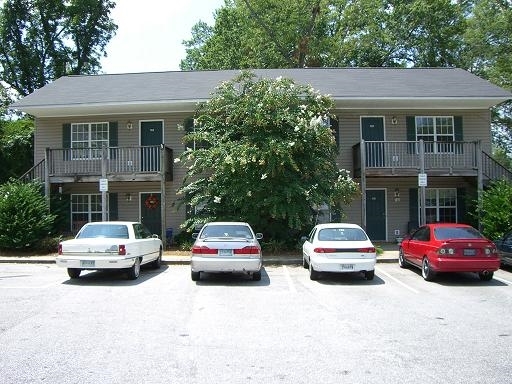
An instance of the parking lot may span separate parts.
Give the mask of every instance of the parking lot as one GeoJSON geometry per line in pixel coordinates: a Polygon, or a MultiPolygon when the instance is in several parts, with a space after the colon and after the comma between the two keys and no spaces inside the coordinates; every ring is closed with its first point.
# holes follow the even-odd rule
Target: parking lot
{"type": "Polygon", "coordinates": [[[436,282],[424,282],[419,270],[400,269],[395,263],[378,263],[374,280],[368,281],[358,274],[322,275],[320,281],[311,281],[306,270],[296,265],[265,266],[261,281],[253,281],[246,276],[210,275],[198,282],[191,281],[189,265],[167,265],[157,271],[145,268],[137,281],[130,281],[112,272],[87,272],[78,280],[69,280],[65,271],[52,264],[0,264],[0,374],[4,383],[251,383],[502,383],[509,382],[512,375],[512,275],[511,270],[499,270],[492,281],[483,282],[474,274],[440,275],[436,282]]]}

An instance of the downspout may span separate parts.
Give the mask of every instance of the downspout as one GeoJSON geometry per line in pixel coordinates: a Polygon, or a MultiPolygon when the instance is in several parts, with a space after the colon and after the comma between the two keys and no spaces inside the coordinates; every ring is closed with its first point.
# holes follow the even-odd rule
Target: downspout
{"type": "Polygon", "coordinates": [[[166,227],[166,194],[165,181],[167,168],[165,147],[162,143],[160,146],[160,160],[161,168],[160,166],[161,188],[161,207],[160,205],[161,213],[161,238],[165,249],[169,245],[167,244],[166,227]]]}
{"type": "Polygon", "coordinates": [[[483,178],[482,155],[482,149],[481,140],[478,140],[475,144],[476,159],[477,173],[477,199],[478,205],[477,209],[478,215],[478,228],[480,231],[482,230],[481,225],[481,219],[480,221],[481,215],[482,204],[483,182],[483,178]]]}
{"type": "Polygon", "coordinates": [[[362,226],[365,231],[367,230],[366,211],[366,174],[365,176],[366,170],[366,158],[365,141],[361,139],[360,153],[361,157],[360,161],[361,167],[360,166],[361,178],[361,216],[361,220],[362,226]]]}

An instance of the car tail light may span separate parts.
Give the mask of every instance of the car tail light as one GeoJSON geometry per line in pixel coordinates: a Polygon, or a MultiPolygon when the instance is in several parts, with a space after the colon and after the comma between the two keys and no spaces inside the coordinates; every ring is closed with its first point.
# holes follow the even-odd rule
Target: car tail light
{"type": "Polygon", "coordinates": [[[373,247],[368,247],[366,248],[361,248],[357,249],[358,252],[365,253],[375,253],[376,251],[377,250],[373,247]]]}
{"type": "Polygon", "coordinates": [[[492,256],[496,254],[497,254],[497,249],[493,247],[485,247],[484,250],[484,254],[487,256],[492,256]]]}
{"type": "Polygon", "coordinates": [[[336,249],[334,248],[323,248],[317,247],[319,248],[314,248],[313,252],[314,251],[316,253],[332,253],[336,252],[336,249]]]}
{"type": "Polygon", "coordinates": [[[217,249],[213,249],[203,245],[204,246],[193,246],[192,249],[192,253],[195,254],[208,255],[217,254],[218,252],[218,250],[217,249]]]}
{"type": "Polygon", "coordinates": [[[455,255],[456,251],[455,248],[447,247],[443,247],[439,249],[438,252],[441,255],[451,256],[455,255]]]}
{"type": "Polygon", "coordinates": [[[62,244],[59,244],[58,247],[58,254],[61,255],[62,255],[62,244]]]}
{"type": "Polygon", "coordinates": [[[240,249],[235,249],[233,253],[236,254],[260,254],[260,248],[256,246],[247,246],[240,249]]]}
{"type": "Polygon", "coordinates": [[[118,248],[118,255],[126,255],[126,246],[124,245],[119,245],[118,248]]]}

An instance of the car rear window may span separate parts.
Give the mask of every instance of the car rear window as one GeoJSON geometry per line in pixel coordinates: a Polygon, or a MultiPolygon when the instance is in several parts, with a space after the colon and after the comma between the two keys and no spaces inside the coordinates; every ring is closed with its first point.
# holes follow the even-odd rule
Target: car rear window
{"type": "Polygon", "coordinates": [[[345,228],[341,227],[339,228],[329,228],[321,229],[318,234],[318,240],[321,241],[364,241],[368,239],[364,231],[358,228],[345,228]]]}
{"type": "Polygon", "coordinates": [[[109,224],[101,224],[97,225],[87,225],[81,230],[77,236],[77,238],[81,239],[88,238],[111,238],[128,239],[129,237],[128,229],[126,225],[122,225],[116,224],[117,225],[109,224]]]}
{"type": "Polygon", "coordinates": [[[199,238],[226,237],[233,237],[249,239],[253,238],[251,231],[247,226],[243,225],[208,225],[203,228],[199,238]]]}
{"type": "Polygon", "coordinates": [[[438,240],[457,239],[480,239],[485,237],[479,232],[475,229],[471,227],[439,227],[434,229],[435,236],[438,240]]]}

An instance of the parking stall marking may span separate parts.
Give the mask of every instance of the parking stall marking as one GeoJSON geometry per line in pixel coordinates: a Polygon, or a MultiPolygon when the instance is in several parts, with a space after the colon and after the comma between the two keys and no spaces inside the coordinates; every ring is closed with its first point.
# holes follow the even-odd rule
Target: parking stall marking
{"type": "Polygon", "coordinates": [[[287,267],[284,264],[282,267],[284,274],[290,290],[293,293],[297,293],[297,291],[295,285],[292,280],[289,272],[287,267]]]}
{"type": "Polygon", "coordinates": [[[410,291],[414,293],[419,294],[419,291],[405,283],[394,277],[380,268],[376,267],[375,270],[380,274],[384,275],[398,284],[402,286],[410,291]]]}

